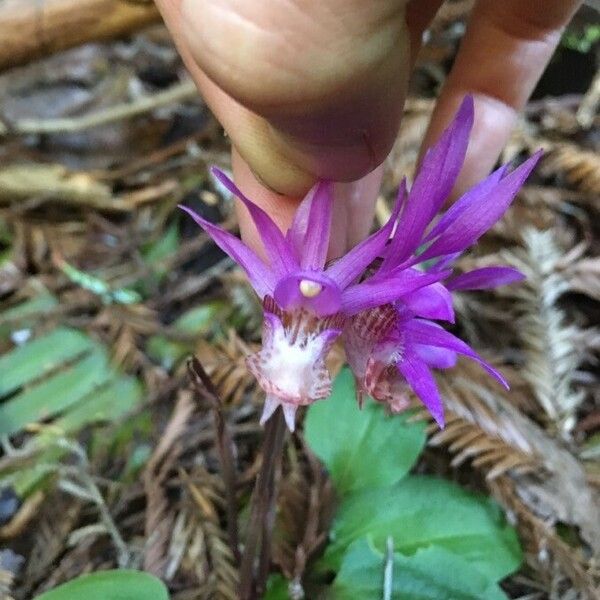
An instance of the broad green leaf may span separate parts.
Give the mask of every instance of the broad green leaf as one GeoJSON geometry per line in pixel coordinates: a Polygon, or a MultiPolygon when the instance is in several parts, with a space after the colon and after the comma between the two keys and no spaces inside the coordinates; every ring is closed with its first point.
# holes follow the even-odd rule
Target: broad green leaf
{"type": "Polygon", "coordinates": [[[51,295],[46,290],[30,300],[25,301],[0,313],[0,336],[8,336],[13,330],[26,328],[31,326],[44,314],[49,312],[58,305],[58,300],[51,295]]]}
{"type": "Polygon", "coordinates": [[[425,444],[425,425],[421,423],[407,423],[408,414],[387,415],[383,407],[368,400],[362,410],[357,407],[354,379],[349,369],[343,369],[335,380],[331,397],[310,406],[305,423],[305,436],[310,447],[323,462],[328,469],[337,491],[340,495],[370,487],[378,487],[395,483],[406,475],[417,459],[425,444]]]}
{"type": "MultiPolygon", "coordinates": [[[[494,581],[478,572],[467,561],[440,547],[431,546],[419,550],[409,557],[394,552],[391,582],[391,599],[396,600],[505,600],[506,596],[494,581]]],[[[343,558],[340,570],[332,586],[326,595],[326,600],[375,600],[383,597],[385,556],[370,544],[366,537],[354,542],[343,558]]]]}
{"type": "Polygon", "coordinates": [[[284,576],[278,573],[275,573],[270,576],[268,580],[263,600],[290,600],[290,596],[288,590],[289,583],[284,576]]]}
{"type": "Polygon", "coordinates": [[[0,434],[9,435],[21,430],[30,424],[44,420],[59,414],[79,401],[93,390],[98,388],[115,374],[109,364],[107,354],[101,347],[97,347],[81,360],[67,367],[55,375],[21,392],[0,406],[0,434]]]}
{"type": "Polygon", "coordinates": [[[142,386],[135,378],[120,375],[98,390],[94,390],[83,398],[63,415],[54,422],[54,427],[66,433],[76,431],[93,422],[115,421],[133,410],[142,398],[142,386]]]}
{"type": "Polygon", "coordinates": [[[110,570],[83,575],[38,596],[33,600],[168,600],[169,594],[164,584],[157,578],[145,572],[130,570],[110,570]]]}
{"type": "Polygon", "coordinates": [[[81,354],[91,349],[93,345],[92,340],[79,331],[65,328],[59,328],[42,337],[38,338],[19,347],[0,358],[0,397],[14,391],[23,385],[55,369],[62,364],[72,360],[81,354]]]}
{"type": "Polygon", "coordinates": [[[515,531],[506,522],[498,506],[482,496],[473,494],[452,483],[437,478],[421,476],[408,476],[395,486],[359,492],[343,499],[335,518],[331,534],[331,541],[320,564],[321,568],[337,570],[348,547],[357,540],[370,535],[376,547],[383,548],[388,535],[393,537],[395,550],[405,555],[412,555],[420,549],[435,546],[443,548],[469,561],[472,567],[497,582],[518,568],[522,559],[521,552],[515,531]]]}

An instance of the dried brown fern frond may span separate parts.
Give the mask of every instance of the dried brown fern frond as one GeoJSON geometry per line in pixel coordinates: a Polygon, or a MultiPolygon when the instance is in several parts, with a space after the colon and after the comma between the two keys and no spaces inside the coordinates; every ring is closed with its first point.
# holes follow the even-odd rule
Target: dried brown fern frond
{"type": "Polygon", "coordinates": [[[302,578],[308,561],[326,541],[333,510],[333,502],[334,494],[330,479],[326,477],[321,465],[304,444],[302,455],[298,455],[296,447],[289,445],[288,450],[291,468],[281,481],[277,505],[277,519],[273,547],[273,560],[281,569],[286,578],[292,582],[292,586],[298,590],[302,589],[302,578]]]}
{"type": "Polygon", "coordinates": [[[246,367],[246,357],[258,350],[258,345],[245,342],[231,329],[226,339],[214,343],[200,342],[196,349],[195,354],[211,378],[223,402],[228,406],[240,404],[246,393],[250,393],[253,398],[258,398],[258,391],[256,383],[246,367]]]}
{"type": "Polygon", "coordinates": [[[181,564],[189,571],[194,572],[200,586],[195,597],[199,599],[214,600],[237,600],[239,587],[238,572],[232,551],[228,543],[226,531],[221,526],[217,509],[213,499],[218,496],[218,492],[211,484],[211,479],[206,472],[202,479],[202,483],[194,483],[186,473],[180,472],[185,483],[190,501],[179,515],[172,540],[169,556],[180,560],[171,560],[169,575],[181,564]]]}
{"type": "Polygon", "coordinates": [[[174,521],[174,515],[166,493],[167,480],[174,467],[181,450],[179,441],[185,430],[188,421],[194,409],[194,404],[191,393],[186,390],[180,393],[172,415],[164,431],[160,440],[146,466],[143,477],[143,481],[146,498],[145,526],[146,544],[144,555],[144,569],[161,577],[164,576],[167,559],[167,549],[174,521]]]}
{"type": "MultiPolygon", "coordinates": [[[[461,365],[452,372],[439,377],[440,389],[446,403],[446,426],[432,435],[429,442],[433,446],[445,446],[454,455],[451,465],[457,467],[469,460],[474,467],[483,471],[487,480],[492,480],[508,472],[519,474],[541,472],[543,468],[543,461],[531,445],[525,432],[515,426],[512,417],[512,410],[507,410],[501,403],[487,401],[481,395],[487,382],[478,385],[473,382],[481,381],[484,376],[469,365],[461,365]]],[[[432,425],[430,431],[437,431],[436,427],[432,425]]]]}
{"type": "Polygon", "coordinates": [[[540,580],[544,583],[549,596],[553,600],[563,600],[568,597],[574,600],[596,600],[600,593],[600,569],[590,560],[585,558],[580,548],[573,547],[560,538],[552,524],[536,515],[519,496],[514,482],[504,477],[490,483],[490,488],[493,494],[516,519],[521,538],[524,543],[528,565],[536,571],[540,580]],[[571,595],[567,596],[568,591],[571,595]]]}
{"type": "Polygon", "coordinates": [[[564,272],[564,276],[568,283],[571,290],[584,294],[595,300],[600,301],[600,256],[583,258],[574,262],[567,267],[564,272]]]}
{"type": "Polygon", "coordinates": [[[523,272],[527,280],[512,290],[518,304],[519,316],[516,323],[516,329],[525,351],[525,363],[522,374],[531,386],[536,398],[548,417],[564,435],[568,435],[575,425],[575,412],[584,398],[584,392],[575,390],[573,384],[582,356],[574,342],[578,333],[576,326],[567,324],[565,314],[556,304],[559,297],[570,288],[558,267],[564,253],[556,244],[553,230],[541,231],[527,227],[523,233],[524,248],[504,253],[505,260],[523,272]]]}
{"type": "Polygon", "coordinates": [[[515,391],[507,392],[483,379],[477,365],[461,361],[456,368],[440,376],[440,386],[449,416],[449,424],[455,424],[446,438],[442,432],[433,436],[434,444],[448,446],[459,458],[459,463],[470,457],[475,459],[474,465],[484,472],[488,481],[493,481],[500,475],[509,477],[515,482],[519,493],[529,507],[548,518],[550,523],[563,522],[578,527],[582,537],[596,552],[600,554],[600,500],[596,491],[591,488],[581,463],[557,441],[551,438],[535,423],[520,412],[509,398],[515,391]]]}
{"type": "Polygon", "coordinates": [[[543,169],[551,173],[562,173],[567,181],[579,190],[596,195],[600,194],[600,156],[596,152],[584,149],[574,144],[562,143],[551,143],[549,150],[543,160],[543,169]]]}

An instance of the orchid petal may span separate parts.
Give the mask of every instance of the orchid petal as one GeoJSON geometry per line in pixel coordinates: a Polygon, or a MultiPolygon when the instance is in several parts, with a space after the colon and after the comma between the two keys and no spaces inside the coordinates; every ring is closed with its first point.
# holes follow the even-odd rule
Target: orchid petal
{"type": "Polygon", "coordinates": [[[461,251],[471,245],[476,241],[499,220],[506,211],[518,191],[540,158],[542,152],[538,152],[528,160],[501,180],[488,194],[476,203],[469,199],[470,209],[462,212],[455,219],[451,221],[426,251],[418,257],[421,262],[440,255],[461,251]]]}
{"type": "Polygon", "coordinates": [[[415,355],[411,353],[406,353],[401,360],[396,363],[397,368],[420,399],[432,415],[440,428],[444,428],[444,413],[443,404],[434,378],[425,362],[421,360],[415,355]]]}
{"type": "Polygon", "coordinates": [[[223,172],[216,168],[211,168],[213,175],[234,195],[242,202],[250,214],[261,239],[270,264],[277,275],[282,275],[298,268],[299,265],[295,255],[292,251],[282,232],[267,214],[267,213],[246,197],[233,182],[223,172]]]}
{"type": "Polygon", "coordinates": [[[261,298],[268,294],[272,294],[275,287],[275,279],[274,275],[257,255],[240,240],[235,236],[206,220],[201,217],[191,209],[182,205],[178,205],[181,209],[191,216],[194,220],[213,240],[219,247],[244,269],[254,289],[261,298]]]}
{"type": "Polygon", "coordinates": [[[502,384],[508,390],[509,385],[503,376],[480,356],[469,346],[464,342],[449,332],[445,330],[436,324],[418,319],[415,319],[404,324],[407,338],[411,343],[448,349],[468,357],[480,364],[485,370],[502,384]]]}
{"type": "Polygon", "coordinates": [[[286,234],[286,239],[293,247],[298,257],[300,257],[303,251],[311,208],[314,197],[315,187],[313,187],[306,195],[296,210],[292,223],[286,234]]]}
{"type": "Polygon", "coordinates": [[[298,271],[279,280],[274,292],[274,299],[281,308],[286,310],[303,307],[310,309],[317,315],[321,317],[333,314],[339,311],[341,304],[341,290],[335,282],[324,274],[317,271],[298,271]]]}
{"type": "Polygon", "coordinates": [[[260,420],[260,424],[264,425],[274,413],[281,404],[280,400],[275,396],[271,394],[267,394],[266,396],[262,414],[260,420]]]}
{"type": "Polygon", "coordinates": [[[435,283],[415,291],[402,299],[402,303],[406,305],[416,316],[432,319],[443,320],[453,323],[455,319],[452,300],[452,295],[444,285],[440,283],[435,283]]]}
{"type": "Polygon", "coordinates": [[[472,96],[467,96],[461,105],[454,120],[444,132],[438,142],[426,153],[409,195],[408,200],[401,215],[396,233],[390,245],[388,254],[381,268],[386,269],[405,260],[420,244],[423,233],[450,193],[464,161],[470,131],[472,127],[474,110],[472,96]]]}
{"type": "Polygon", "coordinates": [[[295,430],[295,418],[296,412],[298,407],[292,404],[286,403],[282,403],[282,408],[284,416],[285,421],[289,431],[293,433],[295,430]]]}
{"type": "Polygon", "coordinates": [[[505,175],[508,169],[508,165],[503,165],[483,180],[470,189],[462,196],[444,213],[436,224],[424,238],[422,243],[427,243],[436,237],[458,218],[471,210],[488,194],[492,191],[505,175]]]}
{"type": "Polygon", "coordinates": [[[332,183],[325,181],[319,181],[314,188],[312,200],[308,217],[307,228],[303,246],[301,250],[301,268],[306,269],[322,269],[325,264],[329,245],[332,216],[333,192],[332,183]]]}
{"type": "Polygon", "coordinates": [[[352,315],[366,309],[393,302],[423,287],[444,279],[449,275],[449,271],[437,273],[423,273],[415,269],[401,271],[396,275],[386,278],[372,279],[350,287],[342,292],[342,308],[347,315],[352,315]]]}
{"type": "Polygon", "coordinates": [[[378,231],[356,246],[326,270],[326,274],[334,280],[339,286],[343,288],[351,284],[369,265],[376,258],[381,254],[392,232],[400,210],[406,200],[406,180],[404,179],[400,185],[394,209],[387,223],[378,231]]]}
{"type": "Polygon", "coordinates": [[[441,369],[453,368],[457,362],[457,354],[449,349],[442,348],[417,344],[413,344],[412,347],[413,351],[426,363],[431,367],[441,369]]]}
{"type": "Polygon", "coordinates": [[[498,266],[493,266],[473,270],[459,275],[448,281],[446,285],[449,290],[476,290],[493,288],[499,286],[514,283],[525,279],[525,275],[516,269],[510,267],[498,266]]]}

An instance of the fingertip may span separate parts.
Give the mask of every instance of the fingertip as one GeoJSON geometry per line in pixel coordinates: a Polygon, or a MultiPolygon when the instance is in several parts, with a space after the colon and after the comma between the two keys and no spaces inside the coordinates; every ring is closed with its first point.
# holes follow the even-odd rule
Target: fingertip
{"type": "MultiPolygon", "coordinates": [[[[280,194],[265,186],[256,176],[248,164],[236,149],[232,149],[232,167],[235,182],[242,192],[256,204],[268,213],[271,218],[284,233],[290,227],[295,212],[303,196],[295,196],[280,194]]],[[[262,253],[262,245],[257,229],[248,212],[239,201],[236,201],[236,210],[242,239],[255,251],[262,253]]]]}

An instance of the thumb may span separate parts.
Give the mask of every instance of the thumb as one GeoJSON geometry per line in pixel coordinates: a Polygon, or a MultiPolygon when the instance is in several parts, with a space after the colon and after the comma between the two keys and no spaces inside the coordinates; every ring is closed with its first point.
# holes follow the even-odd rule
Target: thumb
{"type": "Polygon", "coordinates": [[[291,196],[302,196],[317,177],[348,182],[364,176],[384,160],[396,136],[408,79],[410,39],[406,26],[405,3],[397,0],[291,0],[271,0],[258,3],[252,0],[180,0],[162,0],[168,10],[178,12],[178,26],[185,48],[183,54],[206,100],[230,136],[238,152],[260,181],[270,188],[291,196]]]}

